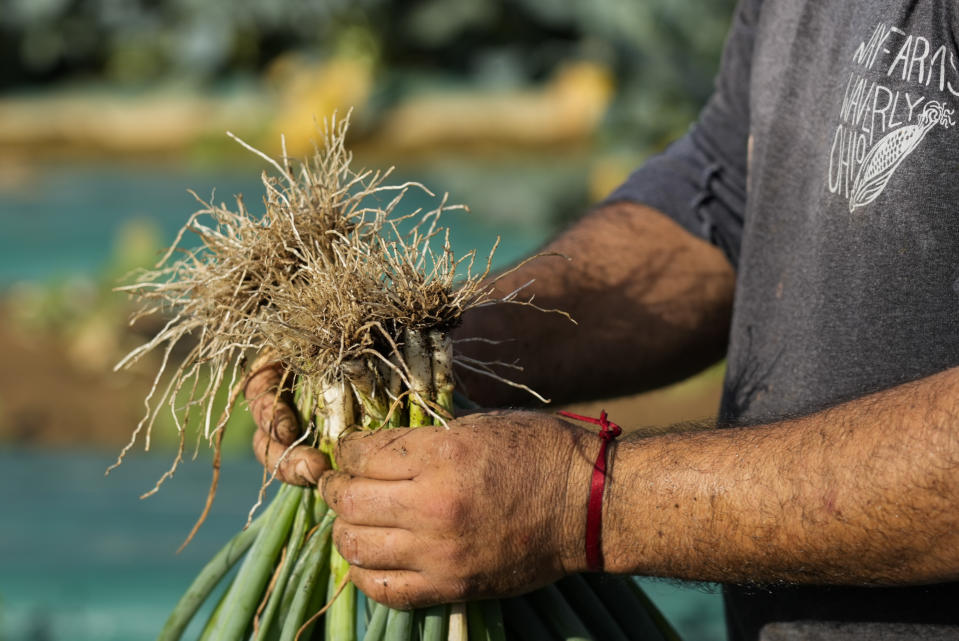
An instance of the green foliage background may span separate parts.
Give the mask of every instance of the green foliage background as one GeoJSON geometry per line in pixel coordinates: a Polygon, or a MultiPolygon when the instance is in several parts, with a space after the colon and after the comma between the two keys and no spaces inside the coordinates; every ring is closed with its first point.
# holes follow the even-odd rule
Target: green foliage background
{"type": "Polygon", "coordinates": [[[99,82],[129,90],[158,83],[211,88],[229,87],[261,72],[279,55],[293,50],[319,58],[346,51],[375,58],[379,71],[377,101],[387,104],[425,84],[461,84],[505,88],[525,86],[545,77],[562,61],[590,58],[613,69],[619,90],[602,132],[605,146],[641,153],[658,148],[684,130],[709,92],[734,1],[716,0],[706,3],[687,0],[421,0],[271,0],[3,0],[0,19],[0,90],[35,88],[63,82],[99,82]]]}

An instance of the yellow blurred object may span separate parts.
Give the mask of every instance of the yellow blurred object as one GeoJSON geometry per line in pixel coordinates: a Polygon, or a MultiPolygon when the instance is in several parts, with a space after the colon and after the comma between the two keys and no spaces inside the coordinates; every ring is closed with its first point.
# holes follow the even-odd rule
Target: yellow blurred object
{"type": "Polygon", "coordinates": [[[107,312],[100,312],[83,319],[66,333],[66,356],[78,373],[109,373],[122,353],[121,344],[122,335],[118,328],[117,319],[107,312]]]}
{"type": "Polygon", "coordinates": [[[541,147],[584,142],[592,136],[607,108],[614,92],[613,72],[600,64],[581,61],[562,66],[547,85],[540,89],[494,93],[470,90],[437,93],[410,98],[387,114],[377,136],[379,143],[387,147],[405,151],[468,146],[475,147],[541,147]]]}
{"type": "Polygon", "coordinates": [[[317,137],[315,123],[329,117],[335,112],[344,114],[354,107],[361,108],[365,103],[373,86],[373,65],[371,59],[364,57],[338,57],[322,62],[310,62],[298,56],[293,55],[283,57],[273,64],[269,72],[269,80],[279,93],[277,112],[271,126],[265,146],[278,152],[280,135],[285,136],[287,151],[291,157],[299,157],[312,152],[312,141],[317,137]]]}
{"type": "Polygon", "coordinates": [[[4,153],[22,153],[34,157],[41,152],[64,154],[72,152],[115,154],[163,154],[183,152],[198,141],[208,137],[223,138],[222,131],[229,129],[244,135],[257,130],[272,108],[268,101],[250,93],[221,97],[159,88],[128,95],[79,89],[47,94],[0,96],[0,149],[4,153]]]}
{"type": "Polygon", "coordinates": [[[596,161],[590,169],[588,186],[590,202],[596,202],[606,197],[628,177],[631,171],[639,165],[639,159],[623,156],[604,156],[596,161]]]}
{"type": "Polygon", "coordinates": [[[546,96],[564,118],[558,124],[565,125],[565,134],[571,137],[589,135],[593,133],[605,113],[614,92],[614,80],[612,72],[604,66],[589,62],[577,62],[561,68],[547,88],[546,96]]]}

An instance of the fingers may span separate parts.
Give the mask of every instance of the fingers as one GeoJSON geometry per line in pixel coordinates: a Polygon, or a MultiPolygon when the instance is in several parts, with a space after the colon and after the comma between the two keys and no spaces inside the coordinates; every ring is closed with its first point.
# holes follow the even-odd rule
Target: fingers
{"type": "Polygon", "coordinates": [[[334,522],[333,539],[338,551],[351,566],[377,570],[411,570],[418,571],[423,568],[416,567],[416,557],[422,555],[423,542],[414,541],[414,535],[407,530],[400,528],[355,526],[338,519],[334,522]]]}
{"type": "Polygon", "coordinates": [[[289,391],[283,389],[283,369],[281,364],[275,363],[265,366],[254,372],[244,389],[251,413],[257,425],[253,438],[253,450],[259,461],[270,471],[276,471],[277,478],[286,483],[297,485],[316,485],[322,474],[330,468],[328,458],[313,447],[301,445],[288,449],[301,434],[297,416],[292,407],[289,391]]]}
{"type": "Polygon", "coordinates": [[[298,419],[291,406],[289,393],[279,390],[283,381],[282,366],[278,363],[264,367],[253,374],[246,386],[245,393],[252,415],[259,429],[284,445],[292,444],[300,434],[298,419]]]}
{"type": "Polygon", "coordinates": [[[324,499],[340,518],[354,525],[393,527],[406,527],[414,518],[409,507],[413,504],[411,481],[385,481],[354,477],[342,472],[325,475],[322,481],[322,490],[324,499]]]}
{"type": "Polygon", "coordinates": [[[323,473],[330,468],[328,460],[324,454],[312,447],[305,445],[299,445],[294,447],[287,452],[288,446],[274,440],[264,431],[259,429],[254,432],[253,441],[253,447],[256,457],[267,470],[271,472],[275,469],[277,478],[286,483],[296,485],[316,485],[323,473]]]}
{"type": "Polygon", "coordinates": [[[398,428],[373,432],[357,432],[340,439],[337,446],[335,459],[341,469],[355,475],[386,481],[413,479],[422,469],[422,447],[423,437],[428,433],[433,433],[434,429],[425,427],[416,429],[398,428]]]}
{"type": "Polygon", "coordinates": [[[353,566],[350,575],[352,581],[366,596],[395,609],[409,609],[464,600],[466,591],[462,586],[455,584],[435,584],[425,574],[413,571],[402,570],[396,571],[371,570],[353,566]]]}

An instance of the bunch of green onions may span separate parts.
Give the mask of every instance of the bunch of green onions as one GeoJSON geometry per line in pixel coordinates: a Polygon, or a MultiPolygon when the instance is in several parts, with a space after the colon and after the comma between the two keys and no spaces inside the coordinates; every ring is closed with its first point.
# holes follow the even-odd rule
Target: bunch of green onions
{"type": "MultiPolygon", "coordinates": [[[[333,122],[323,131],[323,142],[314,157],[296,165],[285,156],[278,162],[253,149],[278,170],[278,175],[264,175],[266,214],[253,217],[238,197],[236,210],[207,203],[183,228],[200,235],[201,247],[172,262],[173,250],[126,290],[144,302],[140,315],[166,310],[172,318],[155,338],[130,354],[118,367],[128,366],[163,345],[161,363],[147,402],[147,412],[120,460],[143,430],[148,448],[151,428],[162,405],[171,408],[179,430],[179,449],[173,464],[150,494],[172,475],[182,458],[191,412],[200,411],[204,426],[199,435],[214,447],[214,477],[206,507],[188,541],[206,515],[217,486],[219,447],[230,414],[247,378],[246,355],[258,351],[287,369],[277,395],[292,390],[303,430],[297,444],[308,443],[331,455],[337,439],[350,430],[445,424],[453,416],[455,391],[454,363],[507,382],[490,364],[456,357],[449,332],[468,308],[495,303],[532,304],[513,295],[494,300],[488,278],[490,259],[479,273],[472,273],[474,252],[458,259],[452,253],[448,230],[439,224],[441,215],[451,209],[444,200],[433,212],[401,212],[403,197],[415,184],[384,186],[386,173],[354,172],[344,145],[346,122],[333,122]],[[174,347],[189,335],[195,342],[164,385],[160,384],[174,347]],[[213,398],[224,387],[232,390],[226,409],[217,408],[213,398]],[[383,205],[369,204],[385,193],[391,198],[383,205]]],[[[164,641],[180,639],[195,615],[221,582],[228,581],[199,638],[217,641],[323,639],[327,641],[558,639],[675,639],[675,633],[632,580],[577,575],[522,597],[446,605],[411,611],[394,610],[366,598],[349,580],[349,566],[330,542],[334,515],[315,489],[283,485],[266,508],[216,554],[181,597],[158,638],[164,641]]]]}

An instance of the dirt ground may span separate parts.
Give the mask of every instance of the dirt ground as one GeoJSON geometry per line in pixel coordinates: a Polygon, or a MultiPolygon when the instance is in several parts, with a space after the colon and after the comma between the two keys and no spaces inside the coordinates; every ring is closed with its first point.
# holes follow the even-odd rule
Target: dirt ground
{"type": "MultiPolygon", "coordinates": [[[[0,369],[0,442],[38,446],[115,448],[126,442],[141,416],[143,409],[142,401],[149,386],[149,376],[145,371],[114,373],[106,362],[94,367],[78,367],[77,358],[70,358],[69,347],[62,338],[41,332],[25,331],[8,322],[0,315],[0,349],[3,365],[0,369]]],[[[683,421],[714,418],[718,407],[722,376],[720,368],[713,368],[685,382],[651,393],[578,405],[568,409],[595,417],[604,407],[611,419],[628,429],[652,425],[663,426],[683,421]]]]}
{"type": "Polygon", "coordinates": [[[113,446],[125,442],[139,419],[147,383],[144,376],[118,375],[109,370],[78,368],[62,339],[41,332],[23,331],[0,317],[0,349],[3,365],[0,369],[0,440],[25,445],[76,446],[113,446]]]}

